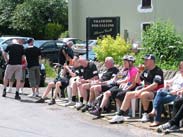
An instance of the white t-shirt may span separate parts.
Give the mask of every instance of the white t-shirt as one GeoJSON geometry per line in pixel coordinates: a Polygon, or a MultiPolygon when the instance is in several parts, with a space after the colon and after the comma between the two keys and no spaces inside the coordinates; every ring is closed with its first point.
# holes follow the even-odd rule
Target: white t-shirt
{"type": "Polygon", "coordinates": [[[177,90],[181,88],[183,88],[183,76],[179,73],[177,74],[176,74],[172,80],[173,80],[172,87],[171,85],[170,90],[177,90]]]}

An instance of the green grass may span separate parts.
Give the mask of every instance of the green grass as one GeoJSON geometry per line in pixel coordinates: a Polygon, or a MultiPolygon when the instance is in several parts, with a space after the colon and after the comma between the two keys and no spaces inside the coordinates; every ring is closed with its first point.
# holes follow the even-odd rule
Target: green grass
{"type": "Polygon", "coordinates": [[[55,78],[56,76],[56,72],[52,66],[50,64],[48,60],[44,59],[43,61],[42,59],[42,63],[45,65],[46,71],[46,77],[48,77],[55,78]]]}

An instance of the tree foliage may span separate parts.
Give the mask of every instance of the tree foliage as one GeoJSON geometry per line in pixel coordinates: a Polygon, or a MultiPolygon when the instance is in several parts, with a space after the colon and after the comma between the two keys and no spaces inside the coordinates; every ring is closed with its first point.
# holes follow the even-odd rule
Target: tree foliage
{"type": "Polygon", "coordinates": [[[165,68],[166,69],[173,68],[177,67],[178,62],[183,59],[182,57],[183,42],[181,37],[175,30],[174,25],[169,22],[168,21],[164,22],[159,21],[155,23],[143,33],[143,41],[142,45],[144,49],[141,53],[141,54],[145,54],[150,53],[155,55],[157,59],[157,62],[160,66],[165,68]]]}
{"type": "MultiPolygon", "coordinates": [[[[0,23],[0,27],[3,28],[9,28],[15,31],[12,31],[12,33],[17,32],[17,34],[22,35],[26,35],[33,36],[39,38],[43,38],[45,35],[45,27],[46,29],[48,23],[52,23],[59,24],[64,27],[63,31],[67,30],[68,24],[68,10],[67,3],[63,0],[16,0],[18,1],[12,0],[4,0],[4,1],[4,3],[2,4],[1,2],[0,11],[0,17],[1,15],[0,23]],[[10,14],[6,14],[7,11],[10,14]],[[9,1],[7,2],[5,2],[5,1],[9,1]]],[[[3,34],[7,32],[2,32],[3,34]]]]}
{"type": "Polygon", "coordinates": [[[98,39],[97,41],[97,45],[98,46],[94,47],[95,54],[96,52],[97,60],[102,61],[104,61],[107,56],[110,56],[114,58],[115,62],[115,63],[120,64],[121,64],[122,57],[126,54],[129,54],[130,50],[130,44],[126,43],[124,39],[119,35],[116,36],[116,38],[112,38],[109,34],[108,36],[104,36],[102,39],[98,39]]]}

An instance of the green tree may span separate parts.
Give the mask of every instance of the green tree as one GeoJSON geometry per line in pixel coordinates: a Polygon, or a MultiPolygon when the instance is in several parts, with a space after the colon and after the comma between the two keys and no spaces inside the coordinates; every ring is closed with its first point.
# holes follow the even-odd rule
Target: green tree
{"type": "Polygon", "coordinates": [[[11,20],[10,20],[12,16],[12,13],[15,9],[17,5],[22,3],[25,1],[23,0],[0,0],[0,26],[1,34],[5,34],[7,35],[12,33],[14,31],[8,26],[11,24],[11,20]]]}
{"type": "Polygon", "coordinates": [[[180,60],[182,60],[183,55],[182,57],[183,42],[181,37],[176,31],[174,27],[171,23],[167,21],[165,22],[159,22],[161,21],[154,23],[151,27],[146,30],[148,31],[144,31],[143,36],[143,41],[142,45],[144,49],[141,53],[142,54],[144,54],[151,53],[155,55],[157,59],[157,63],[162,67],[168,69],[175,68],[180,60]]]}
{"type": "Polygon", "coordinates": [[[0,2],[2,2],[0,6],[0,27],[3,28],[3,32],[8,28],[15,31],[11,34],[15,34],[23,35],[27,35],[32,36],[38,38],[44,38],[45,28],[45,26],[46,28],[48,23],[53,23],[62,25],[64,29],[64,31],[68,29],[68,10],[67,3],[63,0],[13,0],[0,0],[0,2]]]}
{"type": "Polygon", "coordinates": [[[98,39],[97,41],[97,45],[98,46],[94,47],[94,52],[96,53],[97,59],[97,60],[102,61],[104,61],[107,56],[110,56],[114,58],[115,62],[115,63],[120,64],[121,64],[122,57],[126,54],[129,54],[130,52],[130,47],[131,47],[129,43],[126,43],[124,39],[119,35],[116,36],[116,38],[112,38],[109,34],[108,36],[104,36],[102,39],[98,39]]]}
{"type": "Polygon", "coordinates": [[[45,28],[45,38],[48,39],[57,39],[59,36],[61,31],[62,33],[64,29],[64,27],[62,25],[53,23],[48,23],[46,27],[45,28]]]}

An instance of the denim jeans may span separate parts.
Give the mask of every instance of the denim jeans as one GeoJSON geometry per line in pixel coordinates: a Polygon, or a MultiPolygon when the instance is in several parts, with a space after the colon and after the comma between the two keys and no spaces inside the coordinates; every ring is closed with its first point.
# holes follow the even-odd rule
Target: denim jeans
{"type": "Polygon", "coordinates": [[[161,115],[163,107],[164,104],[169,103],[172,101],[174,101],[176,99],[176,95],[174,95],[170,94],[169,90],[165,89],[166,88],[162,88],[158,90],[156,95],[153,101],[153,108],[157,111],[157,115],[156,115],[154,120],[158,122],[160,122],[161,118],[161,115]]]}

